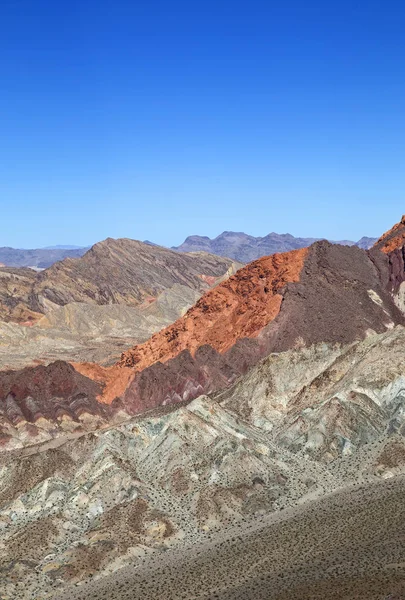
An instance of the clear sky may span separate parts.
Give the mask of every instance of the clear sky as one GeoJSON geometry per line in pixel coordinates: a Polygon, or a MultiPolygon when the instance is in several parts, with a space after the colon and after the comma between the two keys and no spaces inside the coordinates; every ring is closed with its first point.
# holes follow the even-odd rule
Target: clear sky
{"type": "Polygon", "coordinates": [[[363,235],[378,235],[405,214],[405,9],[403,1],[346,0],[334,1],[234,1],[72,0],[0,0],[0,246],[39,247],[54,244],[89,244],[109,236],[151,240],[166,245],[179,245],[188,234],[216,235],[225,230],[243,231],[257,236],[274,231],[305,236],[357,239],[363,235]]]}

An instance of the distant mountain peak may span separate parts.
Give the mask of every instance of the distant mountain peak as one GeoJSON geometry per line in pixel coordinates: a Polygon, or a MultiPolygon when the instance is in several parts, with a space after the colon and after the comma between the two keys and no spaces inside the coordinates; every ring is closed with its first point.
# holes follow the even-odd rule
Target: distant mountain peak
{"type": "Polygon", "coordinates": [[[88,246],[69,245],[65,245],[61,244],[63,245],[57,245],[44,247],[43,250],[80,250],[80,249],[88,247],[88,246]]]}
{"type": "MultiPolygon", "coordinates": [[[[216,237],[211,239],[207,236],[192,235],[187,237],[183,244],[172,249],[182,252],[189,252],[204,251],[221,256],[232,258],[243,263],[248,263],[259,258],[276,253],[285,252],[306,247],[319,240],[318,238],[304,238],[296,237],[289,233],[280,234],[275,232],[272,232],[263,237],[255,237],[243,232],[224,231],[216,237]]],[[[363,237],[359,242],[355,242],[348,240],[331,243],[336,243],[349,246],[356,245],[364,249],[368,249],[375,243],[376,239],[363,237]]]]}

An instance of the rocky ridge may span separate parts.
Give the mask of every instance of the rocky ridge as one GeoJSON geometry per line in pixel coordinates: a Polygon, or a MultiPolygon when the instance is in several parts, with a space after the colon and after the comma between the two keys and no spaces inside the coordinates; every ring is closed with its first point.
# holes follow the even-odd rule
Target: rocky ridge
{"type": "Polygon", "coordinates": [[[32,323],[38,321],[41,315],[61,306],[76,302],[93,305],[109,305],[113,304],[146,307],[153,302],[161,293],[180,285],[200,294],[236,271],[240,265],[231,260],[205,254],[180,255],[173,251],[131,240],[122,239],[118,240],[108,239],[95,245],[81,258],[68,258],[40,272],[6,268],[0,268],[0,314],[5,321],[25,322],[28,318],[32,323]]]}
{"type": "Polygon", "coordinates": [[[54,264],[48,269],[38,274],[33,290],[34,301],[38,309],[43,312],[56,305],[62,306],[72,302],[81,302],[100,305],[119,304],[134,306],[152,302],[160,293],[178,284],[188,287],[201,293],[217,282],[222,277],[232,273],[240,266],[230,260],[205,254],[180,255],[173,251],[157,246],[153,246],[129,239],[108,239],[95,245],[81,258],[76,260],[70,259],[54,264]]]}
{"type": "MultiPolygon", "coordinates": [[[[238,271],[236,275],[206,294],[183,317],[142,344],[124,353],[113,377],[114,384],[110,391],[107,384],[102,397],[107,403],[113,401],[117,393],[136,411],[141,411],[152,397],[157,404],[195,397],[194,394],[211,392],[228,386],[236,376],[244,373],[261,358],[272,352],[284,351],[296,347],[305,347],[321,342],[336,342],[344,344],[363,339],[372,333],[382,333],[405,321],[389,290],[390,273],[388,259],[381,253],[368,254],[357,247],[343,247],[324,242],[317,242],[307,250],[296,251],[259,260],[238,271]],[[133,374],[127,387],[116,385],[120,378],[120,368],[132,368],[133,374]]],[[[91,377],[91,366],[76,365],[79,371],[91,377]]]]}

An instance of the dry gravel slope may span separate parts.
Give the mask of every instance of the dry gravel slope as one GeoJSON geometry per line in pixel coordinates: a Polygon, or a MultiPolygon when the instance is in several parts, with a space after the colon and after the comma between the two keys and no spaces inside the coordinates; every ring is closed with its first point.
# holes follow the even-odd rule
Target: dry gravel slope
{"type": "Polygon", "coordinates": [[[404,476],[393,480],[346,490],[279,515],[267,516],[260,521],[243,525],[222,535],[215,536],[211,542],[150,559],[141,567],[128,567],[105,579],[85,585],[83,589],[71,589],[65,594],[58,596],[58,600],[196,600],[204,598],[216,600],[401,600],[405,594],[405,552],[403,544],[404,527],[403,520],[404,476]]]}

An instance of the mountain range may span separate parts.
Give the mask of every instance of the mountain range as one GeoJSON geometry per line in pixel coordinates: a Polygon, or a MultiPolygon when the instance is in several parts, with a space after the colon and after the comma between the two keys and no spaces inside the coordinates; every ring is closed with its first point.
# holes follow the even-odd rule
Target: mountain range
{"type": "MultiPolygon", "coordinates": [[[[308,246],[318,240],[314,238],[297,238],[289,234],[281,234],[271,233],[264,237],[254,237],[244,233],[225,232],[213,239],[203,236],[189,236],[180,246],[171,248],[181,252],[204,252],[230,258],[242,263],[246,263],[269,254],[291,250],[308,246]]],[[[15,267],[27,267],[40,270],[48,268],[53,264],[66,258],[77,258],[82,256],[91,248],[68,245],[57,245],[39,249],[24,250],[5,247],[0,247],[0,266],[15,267]]],[[[346,241],[334,243],[349,245],[357,245],[365,250],[369,248],[376,242],[374,238],[364,237],[357,242],[346,241]]],[[[145,240],[143,244],[158,246],[152,242],[145,240]]]]}
{"type": "Polygon", "coordinates": [[[28,267],[38,269],[44,269],[50,266],[56,262],[68,257],[74,258],[82,256],[89,248],[67,247],[56,246],[42,249],[18,249],[7,247],[0,247],[0,264],[4,266],[13,267],[28,267]]]}
{"type": "Polygon", "coordinates": [[[3,485],[0,489],[0,563],[4,576],[0,593],[11,598],[97,599],[102,598],[262,600],[364,599],[375,600],[401,598],[405,592],[403,535],[405,464],[405,217],[369,249],[319,240],[305,247],[261,257],[245,265],[203,252],[187,254],[129,240],[106,240],[78,259],[66,259],[39,273],[11,268],[1,269],[3,331],[13,331],[4,349],[13,365],[0,369],[0,465],[3,485]],[[127,345],[117,361],[113,337],[126,320],[143,318],[145,311],[155,310],[154,316],[171,306],[168,322],[131,345],[129,336],[118,341],[127,345]],[[79,354],[97,353],[98,325],[103,309],[116,311],[104,320],[103,360],[76,359],[75,326],[88,341],[79,354]],[[52,361],[30,343],[30,335],[42,336],[41,347],[62,344],[68,359],[52,361]],[[23,342],[14,347],[11,340],[19,334],[23,342]],[[107,321],[117,321],[108,333],[107,321]],[[181,307],[184,292],[188,302],[181,307]],[[176,302],[168,301],[176,291],[176,302]]]}
{"type": "MultiPolygon", "coordinates": [[[[309,246],[315,242],[321,240],[314,238],[307,238],[295,237],[290,234],[278,234],[273,232],[263,237],[254,237],[241,232],[236,232],[226,231],[211,240],[209,237],[196,235],[187,237],[185,241],[179,246],[173,249],[183,252],[188,252],[203,251],[222,256],[230,257],[243,263],[247,263],[266,255],[293,250],[309,246]]],[[[346,240],[332,243],[352,246],[356,245],[364,249],[369,249],[376,242],[376,238],[363,237],[358,242],[354,242],[346,240]]]]}

